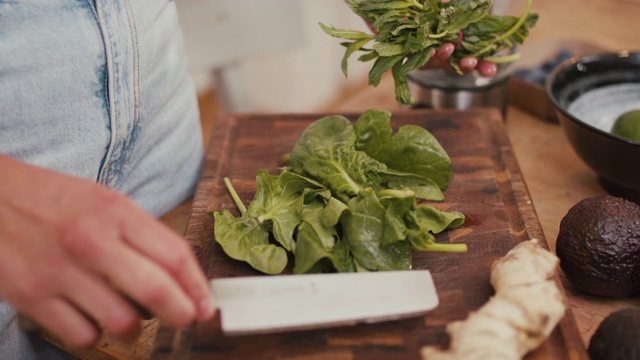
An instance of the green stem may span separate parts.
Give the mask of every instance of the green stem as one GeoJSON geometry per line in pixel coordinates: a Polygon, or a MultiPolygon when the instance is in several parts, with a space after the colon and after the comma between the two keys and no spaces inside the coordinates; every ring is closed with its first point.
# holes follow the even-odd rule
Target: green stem
{"type": "Polygon", "coordinates": [[[507,56],[493,57],[487,57],[483,59],[484,61],[491,62],[499,64],[512,62],[517,60],[521,57],[521,53],[515,53],[507,56]]]}
{"type": "Polygon", "coordinates": [[[410,0],[410,1],[412,4],[420,9],[424,9],[424,8],[423,4],[422,4],[415,0],[410,0]]]}
{"type": "Polygon", "coordinates": [[[436,38],[441,38],[447,35],[449,33],[446,31],[443,32],[438,34],[429,34],[428,37],[431,38],[438,39],[436,38]]]}
{"type": "Polygon", "coordinates": [[[412,190],[406,189],[399,190],[397,189],[384,189],[379,191],[378,191],[376,195],[380,198],[389,197],[402,199],[409,198],[415,196],[415,194],[412,190]]]}
{"type": "Polygon", "coordinates": [[[245,206],[242,202],[239,196],[232,185],[230,180],[228,177],[224,177],[224,181],[225,185],[235,204],[239,210],[242,216],[244,216],[245,215],[247,210],[245,206]]]}
{"type": "Polygon", "coordinates": [[[465,244],[448,244],[432,243],[427,246],[427,250],[425,251],[444,252],[466,252],[467,250],[467,245],[465,244]]]}
{"type": "Polygon", "coordinates": [[[343,167],[341,167],[338,169],[342,177],[349,185],[354,194],[358,194],[362,189],[359,184],[352,179],[347,172],[343,167]]]}
{"type": "Polygon", "coordinates": [[[527,0],[525,8],[522,15],[518,20],[514,26],[506,32],[494,39],[491,44],[487,46],[481,50],[469,56],[471,57],[477,57],[482,54],[492,49],[492,44],[506,39],[514,34],[524,23],[527,19],[532,4],[532,0],[527,0]]]}

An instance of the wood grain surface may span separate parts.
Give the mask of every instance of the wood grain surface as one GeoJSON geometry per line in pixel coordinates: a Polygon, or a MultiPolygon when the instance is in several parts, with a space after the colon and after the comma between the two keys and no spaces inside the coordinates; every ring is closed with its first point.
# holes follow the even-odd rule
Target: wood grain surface
{"type": "MultiPolygon", "coordinates": [[[[454,174],[444,202],[429,204],[440,209],[462,211],[466,217],[464,226],[436,236],[439,242],[467,243],[468,253],[458,254],[417,252],[413,256],[413,268],[431,270],[440,299],[440,307],[422,317],[383,323],[275,334],[231,337],[223,335],[217,322],[203,323],[182,331],[159,328],[152,358],[166,359],[419,359],[421,346],[432,344],[446,347],[449,340],[444,327],[451,321],[464,319],[470,312],[482,306],[493,293],[489,280],[491,264],[519,242],[532,238],[545,238],[504,128],[504,123],[496,109],[444,111],[414,110],[394,113],[391,124],[395,127],[410,123],[423,126],[436,136],[451,158],[454,174]]],[[[209,278],[257,275],[248,265],[228,258],[213,238],[213,220],[207,212],[236,208],[223,183],[223,177],[228,176],[245,204],[249,203],[255,191],[255,177],[258,169],[267,168],[273,175],[282,164],[282,155],[290,151],[302,131],[322,114],[260,115],[226,115],[217,120],[206,158],[205,167],[195,195],[186,234],[209,278]]],[[[547,341],[537,350],[528,355],[527,359],[587,359],[584,347],[571,312],[566,315],[547,341]]]]}

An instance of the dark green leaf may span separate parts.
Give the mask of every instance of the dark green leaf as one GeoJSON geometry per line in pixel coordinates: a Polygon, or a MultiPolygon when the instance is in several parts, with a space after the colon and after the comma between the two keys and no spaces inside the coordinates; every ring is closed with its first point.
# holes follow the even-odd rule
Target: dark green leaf
{"type": "Polygon", "coordinates": [[[295,265],[293,269],[293,274],[299,274],[325,272],[352,272],[354,267],[353,262],[344,243],[338,243],[338,246],[331,249],[324,248],[311,227],[307,224],[303,222],[300,227],[298,240],[299,244],[296,250],[295,257],[295,265]]]}
{"type": "Polygon", "coordinates": [[[378,57],[369,73],[369,84],[373,86],[377,86],[382,78],[382,75],[390,69],[397,63],[402,61],[405,55],[397,55],[390,57],[378,57]]]}
{"type": "Polygon", "coordinates": [[[342,59],[341,68],[344,75],[347,76],[348,74],[348,60],[351,55],[356,51],[361,50],[369,41],[370,43],[370,39],[361,39],[363,40],[358,40],[353,42],[348,45],[345,51],[345,53],[342,59]]]}
{"type": "Polygon", "coordinates": [[[402,11],[393,11],[393,10],[384,13],[373,22],[373,25],[376,30],[379,31],[385,23],[390,22],[395,22],[402,19],[406,17],[406,12],[402,11]]]}
{"type": "Polygon", "coordinates": [[[424,50],[426,46],[427,46],[423,40],[424,39],[419,39],[416,35],[412,34],[410,34],[407,39],[403,47],[403,51],[408,54],[413,54],[418,52],[424,50]]]}
{"type": "Polygon", "coordinates": [[[349,120],[341,116],[328,116],[314,122],[303,132],[291,154],[291,163],[293,170],[297,173],[307,175],[315,180],[320,182],[329,188],[335,196],[341,199],[347,199],[355,195],[364,188],[378,185],[381,181],[378,173],[386,169],[385,165],[368,156],[364,152],[358,151],[354,148],[355,134],[352,125],[349,120]]]}
{"type": "Polygon", "coordinates": [[[457,0],[452,0],[441,10],[439,26],[437,31],[438,33],[447,32],[457,33],[459,30],[464,29],[471,24],[487,16],[494,1],[479,1],[457,0]]]}
{"type": "Polygon", "coordinates": [[[414,104],[416,100],[412,97],[411,92],[406,75],[402,71],[402,63],[398,62],[392,68],[392,73],[394,81],[396,98],[397,101],[403,104],[414,104]]]}
{"type": "Polygon", "coordinates": [[[389,169],[381,174],[382,181],[388,188],[401,190],[408,189],[415,193],[415,196],[419,199],[435,201],[440,201],[444,200],[444,194],[438,185],[431,179],[418,175],[405,172],[389,169]]]}
{"type": "Polygon", "coordinates": [[[266,169],[260,169],[256,177],[256,193],[254,198],[247,210],[247,217],[256,219],[261,224],[268,223],[276,240],[287,250],[292,250],[294,246],[293,232],[301,219],[301,214],[304,201],[303,190],[307,188],[323,188],[320,184],[302,176],[286,171],[277,176],[270,176],[266,169]]]}
{"type": "Polygon", "coordinates": [[[399,44],[383,43],[377,43],[373,45],[373,49],[377,52],[380,57],[389,57],[397,55],[403,54],[403,45],[399,44]]]}
{"type": "Polygon", "coordinates": [[[343,238],[348,244],[351,252],[357,263],[370,271],[389,270],[405,270],[411,268],[411,243],[406,241],[394,242],[390,245],[383,245],[391,241],[384,241],[385,227],[385,217],[386,209],[382,206],[373,192],[369,190],[362,192],[356,197],[349,201],[348,205],[351,211],[345,212],[341,220],[341,224],[343,231],[343,238]]]}
{"type": "Polygon", "coordinates": [[[334,37],[350,40],[361,40],[365,39],[372,40],[373,36],[370,34],[361,31],[353,30],[348,30],[340,29],[319,23],[320,26],[324,32],[334,37]]]}
{"type": "Polygon", "coordinates": [[[215,222],[214,231],[215,240],[220,244],[227,255],[234,259],[247,262],[257,270],[269,274],[276,274],[281,272],[286,267],[287,261],[286,252],[281,248],[269,243],[269,233],[265,230],[253,219],[244,217],[240,218],[235,218],[227,209],[220,212],[213,213],[215,222]]]}
{"type": "Polygon", "coordinates": [[[358,59],[359,61],[364,62],[370,61],[378,58],[378,54],[374,51],[372,51],[360,56],[358,59]]]}
{"type": "Polygon", "coordinates": [[[377,110],[370,110],[363,113],[358,119],[354,127],[356,134],[356,148],[363,151],[373,158],[387,165],[389,169],[399,172],[417,175],[432,180],[443,190],[447,188],[452,176],[451,162],[446,152],[435,137],[424,128],[413,125],[401,126],[396,134],[392,135],[392,130],[390,124],[390,113],[377,110]]]}
{"type": "Polygon", "coordinates": [[[367,0],[359,3],[359,11],[363,12],[367,12],[381,10],[390,11],[388,10],[402,9],[406,9],[411,7],[415,5],[410,1],[402,0],[392,1],[394,0],[381,1],[371,0],[367,0]]]}
{"type": "Polygon", "coordinates": [[[429,60],[431,56],[431,52],[432,48],[425,48],[425,49],[411,55],[402,65],[400,69],[400,73],[406,76],[406,75],[424,65],[429,60]]]}
{"type": "Polygon", "coordinates": [[[264,273],[273,275],[281,273],[285,269],[288,262],[288,258],[285,250],[281,247],[271,244],[265,244],[263,245],[257,245],[247,249],[249,250],[246,257],[246,262],[250,264],[254,268],[264,273]]]}
{"type": "Polygon", "coordinates": [[[463,244],[442,244],[436,243],[434,234],[440,233],[446,229],[456,228],[464,222],[464,214],[457,212],[444,212],[426,205],[422,205],[417,207],[415,211],[408,214],[406,220],[410,229],[406,233],[415,250],[432,251],[444,251],[459,252],[466,251],[466,246],[463,244]]]}

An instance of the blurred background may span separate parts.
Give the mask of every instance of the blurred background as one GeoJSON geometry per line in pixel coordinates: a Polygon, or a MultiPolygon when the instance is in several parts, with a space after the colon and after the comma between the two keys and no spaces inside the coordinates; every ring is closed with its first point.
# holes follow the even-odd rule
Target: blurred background
{"type": "MultiPolygon", "coordinates": [[[[356,96],[379,96],[383,105],[394,106],[393,86],[388,86],[388,78],[376,89],[367,87],[367,74],[370,64],[361,64],[354,55],[349,63],[349,75],[346,79],[340,71],[340,63],[344,50],[339,40],[326,35],[319,27],[319,22],[341,28],[369,31],[362,20],[354,14],[342,0],[177,0],[177,5],[184,34],[190,69],[202,99],[207,100],[214,94],[216,103],[229,112],[311,112],[337,108],[346,99],[356,96]]],[[[519,50],[524,54],[517,66],[524,67],[537,66],[556,55],[558,51],[569,49],[573,53],[640,48],[637,37],[640,26],[636,18],[640,13],[640,0],[534,0],[532,11],[537,12],[540,18],[527,43],[519,50]]],[[[501,13],[518,15],[524,6],[525,0],[496,0],[495,5],[501,13]]]]}
{"type": "Polygon", "coordinates": [[[218,85],[224,85],[231,106],[235,111],[290,112],[301,112],[320,107],[334,100],[337,95],[336,90],[361,84],[367,71],[363,65],[356,62],[350,63],[349,76],[346,80],[340,69],[340,62],[344,51],[338,40],[327,35],[320,29],[318,22],[339,27],[368,31],[362,20],[353,14],[343,0],[177,0],[192,75],[201,94],[218,85]]]}

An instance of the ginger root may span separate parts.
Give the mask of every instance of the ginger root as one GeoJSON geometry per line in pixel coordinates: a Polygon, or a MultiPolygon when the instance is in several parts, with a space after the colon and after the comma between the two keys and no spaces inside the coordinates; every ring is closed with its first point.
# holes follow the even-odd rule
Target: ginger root
{"type": "Polygon", "coordinates": [[[495,290],[495,295],[490,298],[488,302],[476,311],[471,313],[465,320],[452,322],[446,327],[451,339],[449,350],[442,350],[433,346],[424,346],[421,352],[423,360],[457,359],[477,360],[492,359],[521,359],[524,355],[540,346],[553,330],[565,313],[566,307],[563,297],[554,279],[559,262],[556,256],[542,247],[536,238],[519,244],[492,265],[491,274],[491,283],[495,290]]]}

